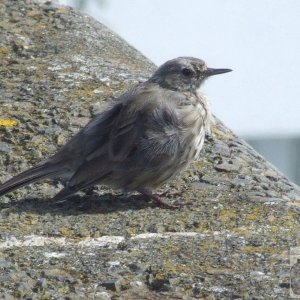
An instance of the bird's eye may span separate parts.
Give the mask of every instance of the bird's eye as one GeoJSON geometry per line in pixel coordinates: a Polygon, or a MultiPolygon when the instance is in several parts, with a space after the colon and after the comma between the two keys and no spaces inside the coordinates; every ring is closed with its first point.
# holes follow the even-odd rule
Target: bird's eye
{"type": "Polygon", "coordinates": [[[187,68],[183,68],[182,71],[181,71],[184,76],[189,76],[193,75],[193,71],[192,70],[187,68]]]}

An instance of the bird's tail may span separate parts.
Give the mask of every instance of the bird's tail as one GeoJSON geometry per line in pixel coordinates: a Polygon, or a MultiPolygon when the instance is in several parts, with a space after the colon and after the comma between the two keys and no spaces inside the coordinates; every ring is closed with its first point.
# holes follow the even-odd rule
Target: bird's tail
{"type": "Polygon", "coordinates": [[[29,169],[12,178],[6,182],[1,185],[0,186],[0,196],[1,196],[18,188],[23,186],[50,176],[54,176],[62,172],[63,171],[61,167],[60,167],[56,164],[51,164],[47,162],[45,163],[29,169]]]}

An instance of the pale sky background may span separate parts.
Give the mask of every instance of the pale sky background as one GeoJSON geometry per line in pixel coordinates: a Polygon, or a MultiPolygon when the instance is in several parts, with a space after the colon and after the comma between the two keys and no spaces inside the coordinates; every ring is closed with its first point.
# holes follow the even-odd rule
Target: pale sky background
{"type": "MultiPolygon", "coordinates": [[[[106,0],[104,6],[97,5],[97,0],[89,0],[85,11],[103,23],[116,32],[158,65],[177,56],[192,56],[203,58],[210,67],[231,68],[234,72],[212,78],[206,82],[204,89],[210,99],[214,113],[240,136],[300,136],[300,0],[146,0],[106,0]]],[[[65,4],[74,5],[73,0],[59,0],[65,4]]]]}

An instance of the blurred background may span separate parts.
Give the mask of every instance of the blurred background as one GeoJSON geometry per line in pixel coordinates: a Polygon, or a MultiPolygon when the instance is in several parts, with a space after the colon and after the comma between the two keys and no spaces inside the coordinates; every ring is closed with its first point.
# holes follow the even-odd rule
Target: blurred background
{"type": "Polygon", "coordinates": [[[249,143],[260,153],[296,183],[300,184],[300,62],[300,0],[292,0],[187,0],[58,0],[62,4],[72,6],[84,11],[116,32],[156,64],[159,65],[170,59],[180,56],[193,56],[204,59],[210,67],[223,68],[231,68],[235,72],[213,78],[206,83],[204,89],[210,99],[214,113],[230,128],[249,143]]]}

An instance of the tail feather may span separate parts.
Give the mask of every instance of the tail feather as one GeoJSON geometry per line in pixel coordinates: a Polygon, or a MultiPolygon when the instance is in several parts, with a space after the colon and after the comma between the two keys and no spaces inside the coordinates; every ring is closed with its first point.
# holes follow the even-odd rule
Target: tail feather
{"type": "Polygon", "coordinates": [[[36,181],[40,180],[49,176],[52,176],[61,173],[62,171],[61,167],[58,167],[58,165],[52,165],[48,163],[45,163],[45,164],[34,167],[29,169],[10,179],[6,182],[1,185],[0,186],[0,196],[4,195],[18,188],[36,181]]]}
{"type": "Polygon", "coordinates": [[[55,195],[51,200],[55,201],[53,202],[58,202],[66,198],[67,198],[72,195],[78,191],[78,189],[73,190],[67,187],[64,188],[55,195]]]}

